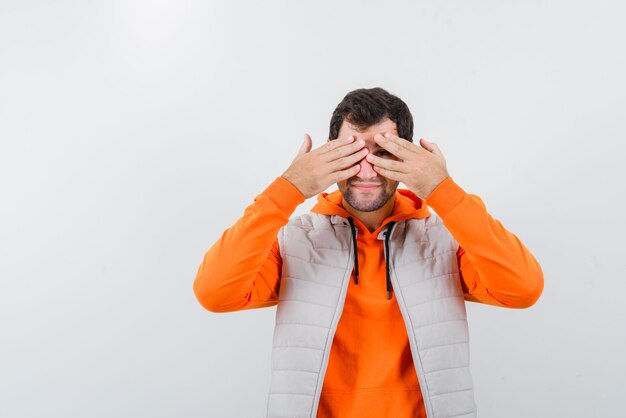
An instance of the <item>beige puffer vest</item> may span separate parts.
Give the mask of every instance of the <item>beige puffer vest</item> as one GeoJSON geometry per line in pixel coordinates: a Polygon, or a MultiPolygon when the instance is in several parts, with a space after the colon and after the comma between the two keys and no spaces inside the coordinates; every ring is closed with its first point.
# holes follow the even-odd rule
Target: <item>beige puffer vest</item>
{"type": "MultiPolygon", "coordinates": [[[[342,311],[354,263],[353,233],[346,218],[309,213],[295,218],[281,229],[278,237],[283,263],[273,342],[271,368],[272,376],[265,418],[315,418],[333,339],[342,311]]],[[[422,393],[428,418],[472,418],[476,416],[472,379],[469,368],[469,349],[468,328],[456,254],[459,246],[435,213],[425,218],[400,221],[391,228],[387,253],[391,284],[406,326],[414,364],[422,393]]],[[[378,239],[385,239],[382,231],[378,239]]]]}

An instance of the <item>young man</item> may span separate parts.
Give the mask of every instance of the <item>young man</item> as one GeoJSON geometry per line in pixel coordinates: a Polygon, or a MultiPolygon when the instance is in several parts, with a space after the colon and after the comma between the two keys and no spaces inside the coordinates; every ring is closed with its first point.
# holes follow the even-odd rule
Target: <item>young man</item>
{"type": "Polygon", "coordinates": [[[512,308],[525,308],[534,304],[543,291],[543,274],[538,262],[518,238],[488,213],[480,197],[465,192],[448,174],[444,157],[436,144],[420,139],[420,145],[413,144],[413,119],[404,101],[380,88],[353,90],[341,101],[331,117],[329,141],[315,150],[308,134],[291,166],[250,204],[241,218],[208,250],[195,278],[194,292],[201,305],[213,312],[225,312],[277,305],[272,355],[272,378],[266,417],[360,418],[364,417],[427,418],[476,417],[476,409],[469,366],[469,350],[465,300],[512,308]],[[318,202],[309,213],[289,220],[297,205],[316,194],[318,202]],[[320,193],[337,182],[338,192],[320,193]],[[409,189],[396,189],[401,181],[409,189]]]}

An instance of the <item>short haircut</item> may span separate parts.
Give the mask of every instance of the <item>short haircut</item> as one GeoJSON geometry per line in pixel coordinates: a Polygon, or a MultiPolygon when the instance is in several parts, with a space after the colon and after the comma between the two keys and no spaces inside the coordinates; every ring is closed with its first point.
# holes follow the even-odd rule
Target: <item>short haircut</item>
{"type": "Polygon", "coordinates": [[[363,88],[349,92],[336,107],[331,117],[329,139],[337,139],[340,129],[344,120],[360,130],[365,130],[369,127],[381,122],[387,118],[396,124],[398,136],[413,143],[413,119],[410,111],[406,103],[396,96],[379,87],[367,89],[363,88]]]}

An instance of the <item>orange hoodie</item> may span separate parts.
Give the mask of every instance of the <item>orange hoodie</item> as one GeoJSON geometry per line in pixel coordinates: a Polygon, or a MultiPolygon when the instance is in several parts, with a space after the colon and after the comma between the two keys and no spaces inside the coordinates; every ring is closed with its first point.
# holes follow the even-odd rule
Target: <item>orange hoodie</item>
{"type": "MultiPolygon", "coordinates": [[[[537,261],[516,236],[487,213],[485,206],[479,197],[467,193],[448,176],[424,201],[408,190],[399,189],[396,193],[393,212],[376,231],[371,232],[356,218],[359,283],[355,284],[353,276],[349,283],[344,307],[333,341],[318,408],[318,418],[389,416],[401,418],[425,417],[422,398],[410,350],[406,328],[393,292],[387,299],[385,263],[382,242],[376,238],[384,226],[391,221],[431,216],[427,205],[436,211],[448,230],[460,245],[457,254],[465,300],[512,308],[525,308],[535,303],[543,289],[543,273],[537,261]]],[[[238,221],[224,232],[221,237],[206,253],[194,282],[194,292],[201,305],[213,312],[226,312],[277,305],[282,262],[277,239],[278,230],[286,224],[296,207],[305,200],[302,195],[288,180],[278,177],[267,189],[257,196],[238,221]]],[[[341,205],[341,193],[336,192],[318,194],[318,202],[311,211],[328,215],[350,216],[341,205]]]]}

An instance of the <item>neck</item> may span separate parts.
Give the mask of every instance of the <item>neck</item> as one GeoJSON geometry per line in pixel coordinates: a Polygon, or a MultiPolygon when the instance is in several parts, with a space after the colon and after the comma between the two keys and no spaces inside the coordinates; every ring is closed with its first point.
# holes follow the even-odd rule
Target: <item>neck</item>
{"type": "Polygon", "coordinates": [[[375,211],[367,212],[360,211],[354,208],[346,201],[342,199],[342,205],[348,213],[362,222],[370,232],[372,232],[379,228],[383,221],[390,216],[393,211],[395,201],[395,197],[388,200],[385,205],[375,211]]]}

